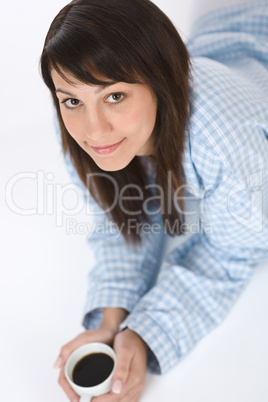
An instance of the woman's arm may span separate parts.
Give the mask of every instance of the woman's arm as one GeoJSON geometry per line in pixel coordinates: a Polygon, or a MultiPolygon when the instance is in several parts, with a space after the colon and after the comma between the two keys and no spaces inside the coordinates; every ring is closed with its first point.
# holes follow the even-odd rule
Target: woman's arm
{"type": "Polygon", "coordinates": [[[176,364],[206,335],[213,329],[220,324],[247,283],[253,273],[253,269],[257,262],[268,257],[268,251],[263,249],[255,249],[251,247],[246,255],[234,247],[231,251],[227,248],[220,250],[218,246],[212,245],[204,237],[196,235],[182,246],[173,251],[162,265],[160,274],[157,283],[138,303],[135,308],[121,325],[122,329],[127,327],[138,334],[149,347],[149,366],[152,371],[159,374],[166,372],[176,364]],[[252,260],[248,254],[253,254],[252,260]]]}
{"type": "MultiPolygon", "coordinates": [[[[268,143],[260,129],[255,131],[249,124],[236,130],[236,139],[230,132],[222,138],[230,154],[225,165],[215,149],[221,143],[214,135],[214,147],[198,133],[198,145],[192,144],[192,153],[196,153],[195,169],[205,188],[209,189],[203,196],[199,222],[203,222],[203,230],[192,236],[170,253],[162,265],[156,285],[139,301],[132,312],[121,325],[121,329],[127,327],[136,332],[145,341],[149,348],[150,362],[151,369],[155,372],[164,373],[172,367],[194,347],[199,341],[222,321],[248,282],[254,271],[254,267],[263,260],[268,259],[268,171],[267,167],[268,155],[268,143]],[[235,155],[230,152],[240,142],[241,146],[237,148],[235,155]],[[202,148],[204,157],[196,152],[202,148]]],[[[220,129],[214,120],[215,131],[219,134],[220,129]]]]}
{"type": "Polygon", "coordinates": [[[103,311],[102,321],[100,327],[101,328],[107,328],[117,333],[120,325],[124,320],[127,317],[128,313],[126,310],[119,308],[104,308],[103,311]]]}

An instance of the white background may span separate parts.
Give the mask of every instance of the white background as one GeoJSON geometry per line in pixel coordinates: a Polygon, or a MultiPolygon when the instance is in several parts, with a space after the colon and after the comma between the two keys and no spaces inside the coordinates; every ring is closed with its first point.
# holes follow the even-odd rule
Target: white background
{"type": "MultiPolygon", "coordinates": [[[[61,153],[54,134],[50,96],[40,77],[38,65],[44,39],[53,17],[67,2],[59,0],[48,0],[41,2],[32,0],[14,1],[2,4],[0,16],[1,82],[0,112],[1,116],[0,158],[1,208],[1,221],[0,334],[0,358],[1,400],[7,402],[44,402],[51,401],[63,402],[67,400],[57,383],[57,371],[52,368],[60,347],[82,331],[81,322],[86,290],[86,274],[92,263],[92,255],[82,234],[67,233],[67,228],[59,224],[59,215],[49,209],[50,205],[46,202],[39,212],[26,217],[13,212],[15,205],[25,209],[37,208],[38,195],[42,193],[47,201],[53,191],[59,198],[69,182],[61,153]],[[14,176],[22,173],[27,174],[29,178],[17,181],[13,188],[12,198],[15,204],[8,207],[5,201],[5,189],[14,176]],[[44,185],[37,188],[37,174],[44,177],[44,185]]],[[[252,281],[222,325],[214,331],[195,348],[193,352],[174,369],[162,377],[149,375],[142,401],[223,402],[268,402],[267,372],[268,350],[267,344],[268,324],[268,264],[262,264],[252,281]]],[[[193,2],[158,0],[156,4],[170,17],[185,39],[189,31],[190,11],[193,2]]],[[[63,196],[66,207],[75,205],[76,200],[70,189],[63,196]]]]}

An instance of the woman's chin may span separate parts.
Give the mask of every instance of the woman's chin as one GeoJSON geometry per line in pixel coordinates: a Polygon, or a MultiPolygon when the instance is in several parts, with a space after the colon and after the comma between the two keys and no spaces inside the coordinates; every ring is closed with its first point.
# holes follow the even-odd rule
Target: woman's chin
{"type": "Polygon", "coordinates": [[[119,171],[125,168],[131,161],[132,160],[127,160],[121,161],[114,159],[116,160],[95,160],[95,162],[101,170],[108,172],[114,172],[119,171]]]}

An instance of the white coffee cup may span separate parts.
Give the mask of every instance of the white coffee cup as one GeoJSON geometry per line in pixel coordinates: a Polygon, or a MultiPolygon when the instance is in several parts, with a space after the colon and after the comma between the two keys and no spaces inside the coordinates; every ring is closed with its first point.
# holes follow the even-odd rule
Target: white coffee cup
{"type": "Polygon", "coordinates": [[[112,387],[112,380],[116,364],[116,356],[112,348],[104,343],[99,343],[95,342],[86,344],[76,349],[69,357],[66,363],[65,368],[65,376],[73,390],[80,396],[80,402],[90,402],[92,398],[106,393],[110,392],[112,387]],[[93,353],[104,353],[112,358],[114,362],[114,366],[112,371],[106,379],[101,383],[97,385],[90,387],[83,387],[78,385],[73,382],[72,376],[75,365],[84,357],[93,353]]]}

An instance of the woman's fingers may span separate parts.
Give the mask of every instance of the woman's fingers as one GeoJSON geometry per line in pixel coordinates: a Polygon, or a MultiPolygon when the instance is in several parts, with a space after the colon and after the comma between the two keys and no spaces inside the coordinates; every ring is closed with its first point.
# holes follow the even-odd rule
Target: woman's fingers
{"type": "Polygon", "coordinates": [[[108,394],[97,397],[92,399],[92,402],[138,402],[141,393],[145,383],[147,356],[147,346],[137,334],[129,329],[126,330],[116,335],[114,343],[114,349],[116,354],[117,360],[116,368],[114,373],[113,380],[112,391],[108,394]]]}
{"type": "Polygon", "coordinates": [[[147,352],[147,347],[138,334],[128,329],[114,336],[114,333],[105,329],[100,329],[95,331],[87,331],[79,335],[73,340],[62,347],[60,354],[55,366],[61,368],[59,378],[59,383],[66,394],[70,401],[78,402],[79,398],[70,386],[65,376],[64,370],[66,361],[70,354],[77,348],[85,343],[97,341],[111,344],[114,339],[114,348],[117,358],[117,362],[113,378],[112,391],[108,394],[93,398],[92,402],[138,402],[142,390],[144,386],[146,370],[147,352]]]}
{"type": "Polygon", "coordinates": [[[62,367],[65,363],[70,354],[76,349],[86,343],[89,342],[90,336],[89,331],[87,331],[79,335],[71,341],[66,344],[61,348],[59,356],[56,362],[57,363],[58,361],[59,366],[57,367],[62,367]]]}
{"type": "Polygon", "coordinates": [[[68,358],[73,351],[79,347],[87,343],[94,342],[101,342],[103,343],[112,344],[115,335],[114,331],[107,329],[100,329],[94,330],[86,331],[82,333],[75,338],[70,342],[66,344],[62,347],[59,355],[54,365],[55,368],[60,368],[60,373],[58,381],[63,390],[66,394],[70,401],[78,402],[79,398],[77,394],[73,391],[68,382],[65,376],[65,364],[68,358]]]}
{"type": "Polygon", "coordinates": [[[117,357],[118,363],[114,374],[112,392],[122,396],[122,398],[118,400],[123,402],[127,396],[130,400],[135,394],[140,394],[144,386],[145,381],[147,358],[147,346],[137,333],[129,329],[127,329],[120,333],[115,337],[114,348],[117,357]],[[120,381],[122,386],[120,392],[118,392],[120,381]]]}
{"type": "Polygon", "coordinates": [[[128,386],[126,383],[126,385],[122,391],[122,393],[118,394],[111,393],[99,396],[92,399],[92,402],[138,402],[142,391],[143,387],[139,387],[133,386],[132,388],[128,389],[127,390],[128,386]]]}
{"type": "Polygon", "coordinates": [[[132,358],[133,355],[132,352],[121,345],[122,346],[115,349],[117,363],[116,364],[116,368],[113,377],[112,389],[110,393],[92,399],[92,402],[112,402],[121,401],[123,396],[128,392],[128,387],[126,386],[128,377],[129,375],[132,358]]]}
{"type": "Polygon", "coordinates": [[[130,392],[123,398],[121,402],[138,402],[140,398],[141,392],[142,391],[134,392],[134,390],[130,390],[132,391],[130,392]]]}
{"type": "Polygon", "coordinates": [[[140,397],[141,392],[140,391],[138,392],[133,389],[123,396],[112,394],[108,394],[93,398],[92,401],[93,402],[138,402],[140,397]]]}
{"type": "Polygon", "coordinates": [[[73,390],[70,386],[65,376],[64,369],[64,367],[63,367],[60,372],[59,378],[58,381],[63,390],[66,394],[70,401],[74,402],[78,402],[79,401],[79,397],[73,390]]]}
{"type": "Polygon", "coordinates": [[[107,329],[102,329],[100,330],[91,330],[83,332],[71,341],[66,344],[61,348],[60,353],[54,365],[55,368],[59,368],[63,367],[69,356],[74,350],[83,345],[90,342],[101,342],[109,344],[112,344],[114,336],[114,332],[107,329]]]}
{"type": "Polygon", "coordinates": [[[133,351],[130,349],[126,348],[126,346],[120,342],[118,342],[116,347],[114,347],[115,353],[116,353],[117,361],[116,367],[113,378],[112,388],[112,392],[115,394],[120,394],[123,387],[126,383],[129,375],[131,363],[133,356],[133,351]]]}

